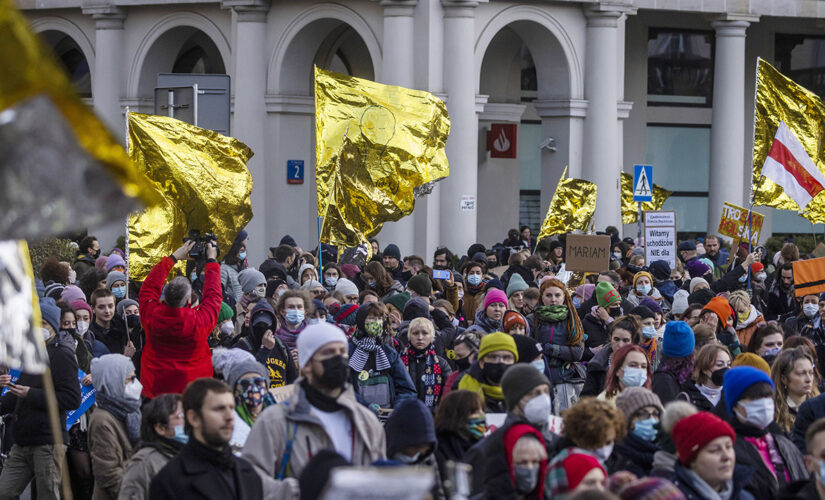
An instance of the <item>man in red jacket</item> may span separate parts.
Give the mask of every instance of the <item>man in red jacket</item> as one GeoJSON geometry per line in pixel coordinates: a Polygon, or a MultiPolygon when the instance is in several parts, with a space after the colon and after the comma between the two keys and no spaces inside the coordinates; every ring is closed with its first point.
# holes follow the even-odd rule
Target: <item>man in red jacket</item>
{"type": "Polygon", "coordinates": [[[211,377],[213,373],[210,351],[207,340],[216,323],[222,300],[219,265],[216,261],[217,249],[213,243],[207,244],[204,282],[201,304],[194,308],[190,308],[192,287],[187,278],[177,277],[170,281],[163,291],[163,286],[168,274],[177,261],[186,259],[195,242],[189,241],[154,267],[144,281],[139,294],[139,309],[146,338],[146,342],[141,360],[141,376],[143,387],[143,396],[150,399],[165,393],[182,393],[189,382],[202,377],[211,377]]]}

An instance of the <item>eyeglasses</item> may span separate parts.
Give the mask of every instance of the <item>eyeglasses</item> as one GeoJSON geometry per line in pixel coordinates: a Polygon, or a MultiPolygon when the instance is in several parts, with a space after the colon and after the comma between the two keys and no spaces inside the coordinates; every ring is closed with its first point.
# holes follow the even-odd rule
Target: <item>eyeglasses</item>
{"type": "Polygon", "coordinates": [[[508,362],[512,363],[515,362],[515,358],[512,354],[508,353],[509,354],[488,354],[483,357],[485,362],[496,363],[508,362]]]}
{"type": "Polygon", "coordinates": [[[634,413],[634,418],[648,419],[651,418],[660,418],[661,415],[659,410],[649,410],[641,409],[634,413]]]}
{"type": "Polygon", "coordinates": [[[265,385],[265,380],[261,377],[257,377],[255,378],[250,378],[242,379],[238,381],[242,389],[247,389],[250,385],[254,385],[258,386],[261,385],[265,385]]]}

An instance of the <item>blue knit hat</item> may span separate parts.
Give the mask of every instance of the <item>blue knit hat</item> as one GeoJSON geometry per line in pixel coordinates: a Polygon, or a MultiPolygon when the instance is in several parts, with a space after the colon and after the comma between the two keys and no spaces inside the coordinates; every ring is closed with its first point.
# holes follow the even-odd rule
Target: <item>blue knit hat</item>
{"type": "Polygon", "coordinates": [[[774,385],[770,377],[764,371],[748,366],[737,366],[726,371],[723,380],[723,393],[728,411],[733,415],[733,408],[746,390],[753,385],[759,383],[768,383],[773,390],[774,385]]]}
{"type": "Polygon", "coordinates": [[[40,302],[41,317],[43,321],[49,323],[56,332],[60,331],[60,325],[61,311],[52,298],[42,298],[40,302]]]}
{"type": "Polygon", "coordinates": [[[672,321],[667,323],[663,338],[663,344],[662,353],[668,357],[677,358],[685,357],[689,355],[694,351],[695,345],[695,337],[693,332],[689,325],[682,321],[672,321]]]}

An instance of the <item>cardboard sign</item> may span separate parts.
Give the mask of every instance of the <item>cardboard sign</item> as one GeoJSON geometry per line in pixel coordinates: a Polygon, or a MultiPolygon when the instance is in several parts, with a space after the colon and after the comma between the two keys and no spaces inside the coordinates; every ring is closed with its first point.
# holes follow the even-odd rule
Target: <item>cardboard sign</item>
{"type": "Polygon", "coordinates": [[[676,265],[677,232],[676,225],[676,215],[674,211],[645,211],[643,215],[644,227],[644,235],[645,261],[648,266],[652,261],[662,260],[668,262],[672,270],[676,265]]]}
{"type": "Polygon", "coordinates": [[[592,272],[601,272],[609,269],[610,247],[610,237],[606,235],[584,235],[568,234],[566,240],[566,268],[571,271],[592,272]]]}
{"type": "Polygon", "coordinates": [[[796,297],[802,297],[806,295],[818,295],[825,290],[825,258],[812,259],[796,261],[793,262],[794,292],[796,297]]]}
{"type": "Polygon", "coordinates": [[[284,386],[272,388],[269,389],[270,394],[272,395],[276,402],[280,403],[289,399],[293,395],[295,388],[295,384],[289,384],[284,386]]]}
{"type": "Polygon", "coordinates": [[[748,209],[724,202],[718,230],[718,234],[733,238],[736,242],[750,240],[753,246],[757,247],[764,219],[764,215],[754,212],[750,230],[749,231],[748,209]]]}

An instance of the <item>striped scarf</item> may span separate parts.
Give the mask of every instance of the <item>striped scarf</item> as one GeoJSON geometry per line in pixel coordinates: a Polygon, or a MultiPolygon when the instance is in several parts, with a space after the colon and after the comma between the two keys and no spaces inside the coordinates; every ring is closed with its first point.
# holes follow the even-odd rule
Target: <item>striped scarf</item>
{"type": "Polygon", "coordinates": [[[359,372],[363,371],[369,359],[371,353],[375,353],[375,370],[380,372],[390,369],[391,366],[386,354],[374,337],[369,337],[359,338],[353,337],[352,340],[356,347],[349,360],[349,365],[355,372],[359,372]]]}
{"type": "MultiPolygon", "coordinates": [[[[437,406],[440,399],[443,382],[441,368],[432,343],[426,350],[425,370],[422,379],[425,386],[424,403],[429,408],[433,408],[437,406]]],[[[408,344],[401,353],[401,359],[405,366],[409,369],[410,356],[411,352],[415,357],[415,352],[408,344]]]]}

